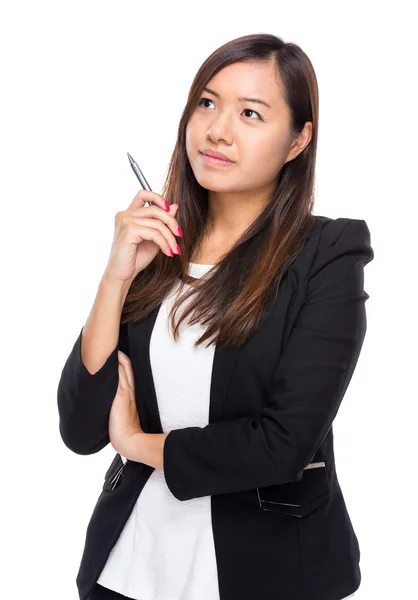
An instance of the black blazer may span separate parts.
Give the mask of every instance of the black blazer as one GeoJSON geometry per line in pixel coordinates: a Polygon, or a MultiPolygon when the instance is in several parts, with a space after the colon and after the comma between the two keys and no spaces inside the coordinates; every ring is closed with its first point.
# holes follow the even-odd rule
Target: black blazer
{"type": "MultiPolygon", "coordinates": [[[[369,230],[365,220],[318,216],[302,250],[283,277],[277,299],[268,298],[260,327],[239,349],[216,346],[211,383],[209,425],[171,430],[164,445],[164,473],[168,488],[179,501],[211,495],[211,512],[221,600],[340,600],[360,587],[360,550],[337,477],[334,459],[332,424],[356,366],[366,330],[364,266],[374,258],[369,230]]],[[[149,341],[160,305],[140,324],[123,324],[120,329],[119,343],[99,371],[91,375],[81,360],[81,331],[63,368],[58,388],[59,429],[65,445],[78,454],[94,454],[109,444],[108,417],[118,384],[118,347],[131,358],[138,395],[138,413],[145,433],[162,433],[149,356],[149,341]]],[[[117,453],[105,476],[104,484],[87,528],[83,555],[76,580],[80,600],[87,599],[153,468],[145,464],[127,460],[125,467],[117,453]]]]}

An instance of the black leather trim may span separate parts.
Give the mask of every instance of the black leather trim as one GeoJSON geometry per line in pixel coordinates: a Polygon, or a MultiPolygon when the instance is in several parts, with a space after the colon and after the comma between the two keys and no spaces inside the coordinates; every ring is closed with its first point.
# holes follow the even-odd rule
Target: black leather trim
{"type": "Polygon", "coordinates": [[[303,471],[303,476],[300,480],[288,482],[280,485],[275,485],[261,488],[257,488],[258,501],[261,509],[267,511],[279,512],[283,514],[301,518],[305,517],[321,506],[328,502],[330,498],[330,492],[328,475],[326,466],[322,466],[318,468],[307,469],[303,471]]]}
{"type": "Polygon", "coordinates": [[[123,471],[125,465],[121,458],[120,454],[116,454],[109,467],[105,475],[104,479],[103,490],[109,491],[113,491],[120,481],[123,471]]]}

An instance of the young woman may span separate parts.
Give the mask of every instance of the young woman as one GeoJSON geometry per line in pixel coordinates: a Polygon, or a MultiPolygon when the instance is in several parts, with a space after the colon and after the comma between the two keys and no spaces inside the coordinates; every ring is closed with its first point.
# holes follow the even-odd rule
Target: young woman
{"type": "Polygon", "coordinates": [[[110,443],[116,452],[88,526],[82,560],[76,580],[80,599],[187,600],[340,600],[352,596],[360,584],[360,549],[336,474],[332,424],[356,366],[366,330],[364,266],[373,259],[369,228],[363,219],[312,215],[318,127],[318,90],[312,63],[298,46],[266,33],[236,38],[215,51],[202,65],[191,86],[163,194],[141,190],[126,210],[117,213],[111,253],[91,311],[64,366],[58,388],[60,431],[64,443],[77,454],[93,454],[110,443]]]}

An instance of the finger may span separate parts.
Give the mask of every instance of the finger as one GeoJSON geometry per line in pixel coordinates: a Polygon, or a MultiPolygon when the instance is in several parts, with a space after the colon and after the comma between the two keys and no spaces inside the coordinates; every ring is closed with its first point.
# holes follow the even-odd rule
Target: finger
{"type": "Polygon", "coordinates": [[[156,206],[157,207],[151,207],[145,215],[143,209],[139,209],[131,210],[127,211],[127,214],[134,219],[135,219],[138,224],[142,223],[137,219],[144,220],[142,225],[150,226],[156,221],[165,224],[172,232],[174,236],[179,236],[178,227],[178,223],[173,214],[168,213],[164,210],[156,206]]]}
{"type": "Polygon", "coordinates": [[[130,226],[130,231],[132,232],[134,241],[140,239],[154,242],[158,246],[159,246],[162,252],[168,256],[173,257],[177,252],[177,244],[174,244],[175,252],[171,249],[170,244],[161,232],[157,229],[147,227],[143,227],[132,222],[130,226]]]}
{"type": "MultiPolygon", "coordinates": [[[[175,236],[181,235],[177,232],[177,225],[172,229],[177,233],[173,234],[172,230],[163,223],[156,219],[136,218],[132,218],[132,222],[138,226],[151,228],[159,231],[164,239],[171,248],[176,255],[177,253],[177,240],[175,236]]],[[[142,236],[142,229],[141,231],[141,238],[142,236]]]]}
{"type": "Polygon", "coordinates": [[[146,189],[141,189],[135,196],[127,209],[144,207],[145,202],[151,202],[167,211],[169,210],[169,205],[166,203],[161,195],[146,189]]]}
{"type": "Polygon", "coordinates": [[[121,352],[123,355],[120,360],[120,364],[122,365],[124,369],[125,379],[127,383],[134,391],[135,387],[135,382],[134,373],[132,369],[132,364],[130,358],[121,352]]]}
{"type": "Polygon", "coordinates": [[[175,242],[177,242],[177,237],[182,237],[178,228],[178,223],[174,219],[170,221],[164,219],[152,218],[145,217],[142,215],[131,215],[131,222],[142,226],[158,228],[161,232],[165,234],[166,230],[171,234],[175,242]]]}
{"type": "Polygon", "coordinates": [[[119,379],[119,383],[121,387],[124,391],[128,391],[129,389],[129,384],[123,364],[119,363],[118,367],[119,379]]]}

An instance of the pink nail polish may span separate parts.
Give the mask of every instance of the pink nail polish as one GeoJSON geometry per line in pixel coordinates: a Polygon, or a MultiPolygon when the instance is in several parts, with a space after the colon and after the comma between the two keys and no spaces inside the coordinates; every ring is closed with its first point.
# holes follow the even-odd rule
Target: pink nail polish
{"type": "Polygon", "coordinates": [[[179,245],[177,243],[177,250],[178,254],[182,255],[181,254],[181,250],[179,245]]]}
{"type": "Polygon", "coordinates": [[[183,233],[182,230],[180,226],[177,227],[179,235],[182,237],[183,237],[183,233]]]}

